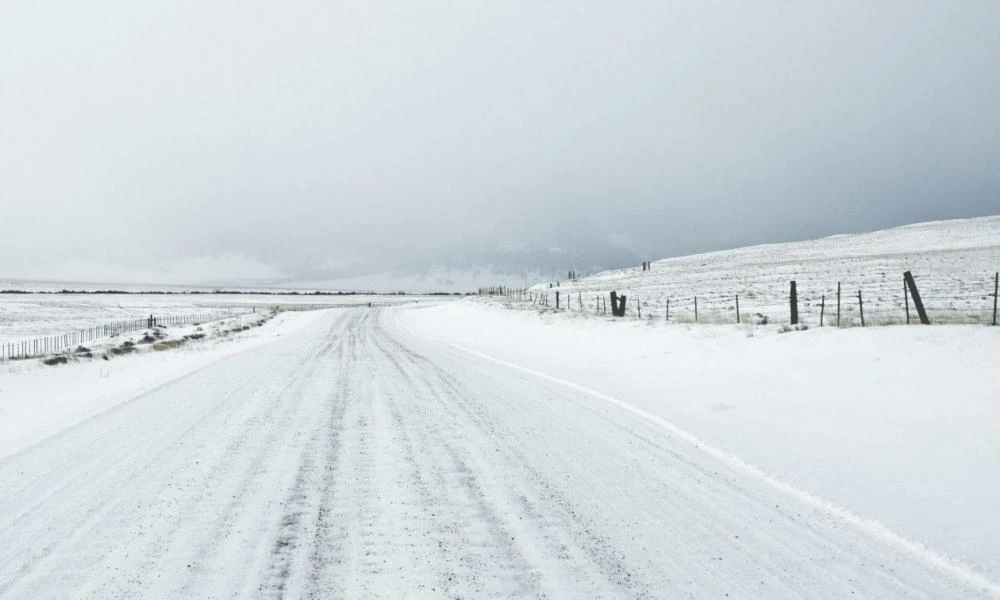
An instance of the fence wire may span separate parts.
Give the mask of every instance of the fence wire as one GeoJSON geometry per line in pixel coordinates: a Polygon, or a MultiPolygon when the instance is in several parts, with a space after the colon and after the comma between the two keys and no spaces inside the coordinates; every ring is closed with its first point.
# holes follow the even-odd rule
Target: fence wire
{"type": "Polygon", "coordinates": [[[111,338],[125,334],[161,327],[195,325],[243,316],[249,314],[249,310],[237,310],[231,310],[185,315],[170,315],[159,317],[153,315],[143,318],[110,322],[61,334],[38,337],[0,344],[0,360],[17,360],[41,357],[71,350],[100,339],[111,338]]]}
{"type": "MultiPolygon", "coordinates": [[[[662,285],[643,289],[618,288],[613,291],[626,296],[626,318],[658,319],[671,322],[717,324],[740,323],[769,324],[791,324],[790,282],[784,282],[779,286],[769,281],[766,285],[744,284],[725,291],[704,287],[662,285]]],[[[847,282],[823,284],[814,280],[800,281],[796,284],[798,324],[809,326],[835,326],[846,327],[890,325],[920,322],[915,304],[900,275],[899,280],[866,281],[860,284],[847,282]]],[[[926,290],[918,290],[927,316],[932,324],[996,324],[998,274],[994,273],[977,281],[949,281],[944,285],[929,277],[915,277],[919,289],[924,282],[926,290]]],[[[480,290],[481,295],[502,297],[511,302],[594,315],[610,315],[610,289],[584,288],[571,284],[560,288],[507,289],[500,286],[480,290]]]]}

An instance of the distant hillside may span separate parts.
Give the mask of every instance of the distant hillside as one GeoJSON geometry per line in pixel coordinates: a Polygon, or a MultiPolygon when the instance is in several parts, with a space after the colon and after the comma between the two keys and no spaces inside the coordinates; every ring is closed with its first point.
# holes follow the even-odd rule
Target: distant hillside
{"type": "MultiPolygon", "coordinates": [[[[911,270],[933,321],[937,322],[986,320],[992,310],[995,272],[1000,268],[1000,215],[980,218],[923,223],[867,233],[832,236],[810,241],[763,245],[652,261],[650,270],[644,272],[639,266],[602,272],[573,281],[560,281],[557,287],[578,311],[581,298],[586,310],[595,310],[596,296],[616,290],[629,296],[629,314],[635,316],[637,298],[642,304],[644,314],[665,318],[668,300],[671,320],[694,320],[694,303],[697,296],[699,322],[735,322],[737,294],[745,323],[759,313],[773,322],[787,321],[789,281],[796,280],[802,321],[810,325],[818,325],[824,295],[826,324],[836,317],[837,282],[842,284],[842,324],[856,324],[859,320],[857,293],[862,293],[866,323],[883,324],[905,321],[902,273],[911,270]]],[[[536,291],[549,291],[549,282],[532,287],[536,291]]]]}

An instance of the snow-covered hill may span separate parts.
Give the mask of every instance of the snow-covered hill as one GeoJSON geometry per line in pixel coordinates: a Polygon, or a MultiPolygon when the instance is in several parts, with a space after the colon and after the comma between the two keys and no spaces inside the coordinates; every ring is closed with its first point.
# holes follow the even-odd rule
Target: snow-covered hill
{"type": "Polygon", "coordinates": [[[762,313],[772,322],[789,321],[789,281],[797,281],[800,321],[810,325],[818,325],[825,297],[825,324],[835,323],[838,282],[842,287],[842,325],[859,324],[858,291],[862,294],[866,324],[883,324],[905,322],[903,272],[913,272],[921,295],[933,322],[982,322],[992,314],[995,274],[1000,267],[1000,215],[980,218],[923,223],[868,233],[834,236],[808,241],[764,245],[658,260],[646,272],[639,266],[603,272],[576,280],[538,284],[532,290],[551,294],[558,289],[564,303],[568,295],[571,309],[595,310],[598,295],[605,297],[611,289],[629,296],[628,314],[636,316],[636,301],[641,301],[643,316],[666,318],[668,305],[670,320],[693,321],[696,296],[699,322],[736,322],[736,295],[744,321],[762,313]]]}

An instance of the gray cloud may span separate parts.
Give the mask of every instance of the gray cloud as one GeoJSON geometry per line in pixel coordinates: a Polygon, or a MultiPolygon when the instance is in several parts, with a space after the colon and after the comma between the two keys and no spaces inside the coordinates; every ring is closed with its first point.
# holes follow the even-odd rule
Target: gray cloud
{"type": "Polygon", "coordinates": [[[107,0],[96,3],[9,3],[0,9],[0,276],[31,276],[68,259],[93,263],[176,274],[176,265],[198,264],[201,274],[216,256],[222,279],[237,255],[242,277],[259,262],[261,276],[318,279],[440,262],[526,262],[532,268],[608,266],[618,261],[887,226],[917,220],[1000,213],[1000,98],[1000,5],[995,2],[662,2],[347,2],[178,2],[156,5],[107,0]],[[530,249],[512,255],[511,244],[530,249]]]}

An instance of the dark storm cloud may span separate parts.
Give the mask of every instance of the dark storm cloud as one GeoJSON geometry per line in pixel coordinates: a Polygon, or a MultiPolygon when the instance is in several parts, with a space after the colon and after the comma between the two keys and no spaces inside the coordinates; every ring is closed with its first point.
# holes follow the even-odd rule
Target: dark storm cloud
{"type": "Polygon", "coordinates": [[[85,4],[65,2],[7,3],[0,11],[0,276],[25,276],[68,258],[145,270],[207,257],[237,257],[250,273],[317,279],[456,258],[498,260],[490,252],[518,244],[534,250],[504,255],[538,263],[553,247],[590,264],[731,246],[871,228],[929,219],[1000,212],[1000,4],[993,2],[495,2],[178,2],[153,5],[108,1],[85,4]]]}

